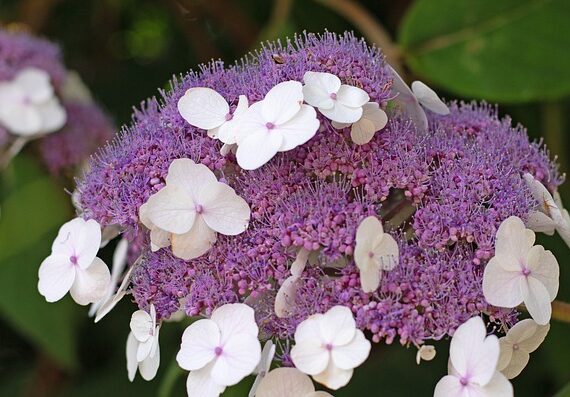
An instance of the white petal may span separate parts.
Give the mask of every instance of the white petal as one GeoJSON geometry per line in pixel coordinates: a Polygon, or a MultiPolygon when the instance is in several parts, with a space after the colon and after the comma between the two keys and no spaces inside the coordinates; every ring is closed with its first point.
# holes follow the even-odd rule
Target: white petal
{"type": "Polygon", "coordinates": [[[216,182],[208,185],[200,192],[198,200],[204,209],[201,215],[208,226],[212,229],[224,235],[236,235],[241,233],[246,230],[249,222],[251,212],[249,206],[245,200],[237,195],[233,188],[223,183],[216,182]]]}
{"type": "Polygon", "coordinates": [[[261,355],[261,359],[259,363],[255,369],[253,373],[256,374],[261,374],[269,372],[272,361],[275,354],[276,346],[271,340],[267,340],[263,347],[261,355]]]}
{"type": "Polygon", "coordinates": [[[541,345],[549,331],[550,327],[550,324],[544,325],[538,325],[537,323],[536,331],[526,339],[522,340],[518,343],[519,348],[529,353],[534,351],[541,345]]]}
{"type": "Polygon", "coordinates": [[[353,374],[353,370],[344,370],[337,367],[333,365],[331,361],[326,369],[322,372],[318,374],[313,376],[314,380],[324,385],[328,388],[333,390],[337,390],[342,387],[346,386],[350,380],[353,374]]]}
{"type": "Polygon", "coordinates": [[[223,345],[223,353],[216,359],[212,368],[211,375],[212,379],[217,383],[226,386],[235,385],[245,377],[251,374],[257,365],[261,357],[261,346],[257,337],[246,333],[233,334],[223,345]]]}
{"type": "Polygon", "coordinates": [[[179,100],[177,105],[180,115],[190,124],[196,127],[207,130],[218,127],[226,121],[226,117],[229,113],[229,106],[225,99],[218,93],[210,88],[199,87],[188,89],[179,100]]]}
{"type": "Polygon", "coordinates": [[[136,339],[132,333],[129,333],[126,344],[126,360],[127,364],[128,378],[131,382],[134,380],[138,367],[138,363],[136,358],[138,343],[136,339]]]}
{"type": "Polygon", "coordinates": [[[527,227],[532,230],[536,232],[541,232],[551,236],[554,234],[557,225],[555,221],[547,215],[542,212],[534,211],[528,216],[527,223],[527,227]]]}
{"type": "Polygon", "coordinates": [[[212,171],[203,164],[197,164],[189,158],[175,159],[170,165],[166,179],[167,186],[176,186],[183,189],[192,199],[196,198],[201,190],[207,185],[218,182],[216,177],[212,171]]]}
{"type": "Polygon", "coordinates": [[[520,304],[523,300],[519,285],[522,275],[520,271],[509,271],[504,269],[503,265],[510,260],[510,258],[494,256],[488,263],[485,268],[483,278],[483,293],[487,302],[495,306],[512,308],[520,304]]]}
{"type": "Polygon", "coordinates": [[[380,236],[381,237],[378,242],[374,247],[373,251],[374,255],[374,260],[378,262],[380,269],[385,271],[389,271],[393,269],[399,262],[399,249],[398,245],[396,241],[390,234],[385,233],[380,236]]]}
{"type": "Polygon", "coordinates": [[[367,242],[374,241],[376,236],[383,234],[383,230],[382,223],[374,216],[370,216],[361,221],[357,229],[356,236],[356,244],[366,244],[367,242]]]}
{"type": "Polygon", "coordinates": [[[315,390],[312,382],[310,378],[295,368],[289,368],[283,367],[281,368],[277,368],[268,373],[267,375],[260,384],[255,395],[257,397],[304,397],[315,390]]]}
{"type": "Polygon", "coordinates": [[[181,234],[188,232],[192,227],[195,221],[196,215],[195,204],[185,190],[176,185],[168,185],[156,193],[150,196],[145,206],[145,214],[152,223],[157,227],[170,233],[181,234]]]}
{"type": "Polygon", "coordinates": [[[38,134],[42,131],[42,119],[40,114],[36,108],[30,105],[17,103],[14,103],[0,111],[0,121],[8,130],[14,134],[26,137],[38,134]]]}
{"type": "Polygon", "coordinates": [[[113,256],[113,265],[111,275],[112,281],[115,285],[118,281],[123,272],[126,265],[128,252],[129,243],[127,239],[123,238],[119,242],[116,247],[113,256]]]}
{"type": "Polygon", "coordinates": [[[436,350],[434,346],[432,345],[422,345],[418,350],[418,351],[416,355],[416,363],[419,365],[421,361],[422,360],[426,361],[430,361],[434,359],[436,355],[436,350]]]}
{"type": "Polygon", "coordinates": [[[292,275],[286,279],[280,287],[276,295],[274,306],[274,310],[277,317],[281,318],[285,318],[289,317],[292,313],[295,306],[296,294],[301,285],[301,280],[299,276],[292,275]]]}
{"type": "Polygon", "coordinates": [[[141,376],[144,380],[149,381],[153,379],[156,375],[160,364],[160,349],[158,343],[156,343],[156,348],[154,354],[149,355],[149,356],[138,364],[139,371],[141,376]]]}
{"type": "Polygon", "coordinates": [[[302,105],[300,111],[291,119],[287,122],[279,125],[272,131],[269,133],[274,134],[280,133],[283,137],[283,142],[278,151],[286,151],[291,150],[298,146],[303,144],[310,140],[316,133],[320,125],[320,123],[316,116],[316,112],[313,107],[306,105],[302,105]]]}
{"type": "Polygon", "coordinates": [[[153,227],[150,232],[151,248],[152,252],[158,251],[159,249],[167,247],[171,245],[171,241],[172,235],[170,232],[160,229],[156,227],[153,227]]]}
{"type": "Polygon", "coordinates": [[[88,268],[84,269],[77,267],[75,280],[70,290],[70,293],[75,302],[81,305],[86,305],[98,301],[103,298],[109,286],[110,280],[110,273],[108,267],[101,259],[96,257],[88,268]]]}
{"type": "Polygon", "coordinates": [[[500,372],[508,379],[512,379],[518,376],[526,366],[530,358],[529,353],[519,350],[512,350],[511,346],[511,351],[512,353],[510,359],[507,364],[504,368],[500,369],[500,372]]]}
{"type": "Polygon", "coordinates": [[[193,226],[187,233],[181,234],[174,234],[171,236],[172,248],[174,255],[182,259],[187,260],[196,258],[207,252],[214,244],[217,238],[216,232],[209,227],[205,222],[203,216],[197,216],[193,226]]]}
{"type": "Polygon", "coordinates": [[[361,330],[356,330],[355,336],[350,343],[340,346],[334,346],[331,352],[331,359],[338,368],[347,370],[355,368],[359,366],[368,358],[371,348],[371,344],[364,336],[361,330]]]}
{"type": "Polygon", "coordinates": [[[496,234],[496,254],[512,256],[518,258],[522,257],[527,254],[527,253],[533,245],[535,240],[533,232],[527,229],[521,219],[515,216],[511,216],[502,222],[496,234]]]}
{"type": "Polygon", "coordinates": [[[247,305],[242,303],[236,303],[232,304],[226,304],[214,310],[210,319],[217,324],[220,330],[222,343],[223,344],[233,336],[233,335],[243,333],[257,338],[259,330],[255,320],[255,314],[253,309],[247,305]]]}
{"type": "Polygon", "coordinates": [[[293,276],[301,276],[306,266],[309,257],[310,251],[304,248],[301,248],[297,254],[295,260],[291,265],[290,271],[293,276]]]}
{"type": "Polygon", "coordinates": [[[451,375],[447,375],[442,378],[436,385],[434,392],[434,397],[471,397],[461,383],[459,378],[451,375]]]}
{"type": "Polygon", "coordinates": [[[79,265],[84,268],[89,266],[98,253],[101,236],[101,232],[99,224],[93,220],[86,221],[81,218],[76,218],[61,226],[57,236],[52,245],[52,253],[57,254],[65,255],[69,257],[75,256],[79,265]]]}
{"type": "Polygon", "coordinates": [[[334,103],[331,97],[331,94],[336,94],[341,86],[341,82],[338,77],[330,73],[306,71],[304,75],[305,86],[303,86],[303,93],[305,102],[312,106],[324,109],[331,109],[334,103]]]}
{"type": "Polygon", "coordinates": [[[248,136],[238,143],[238,147],[236,153],[236,158],[239,166],[246,170],[253,170],[259,168],[273,158],[281,148],[283,141],[283,134],[272,134],[268,129],[264,132],[260,132],[252,134],[248,136]]]}
{"type": "Polygon", "coordinates": [[[336,347],[351,343],[354,339],[357,331],[355,321],[351,310],[345,306],[337,305],[328,310],[319,320],[320,334],[325,343],[330,343],[336,347]]]}
{"type": "Polygon", "coordinates": [[[420,105],[417,99],[406,83],[392,67],[388,65],[388,67],[391,71],[394,77],[392,91],[397,97],[393,101],[398,104],[403,112],[407,114],[415,125],[419,132],[423,132],[427,130],[428,126],[428,122],[427,117],[423,109],[420,105]]]}
{"type": "Polygon", "coordinates": [[[232,145],[236,143],[236,133],[239,127],[239,123],[240,117],[244,115],[247,110],[249,105],[247,97],[241,94],[239,97],[237,106],[233,114],[233,118],[220,126],[217,133],[217,138],[222,142],[227,145],[232,145]]]}
{"type": "Polygon", "coordinates": [[[143,310],[137,310],[132,314],[130,322],[130,327],[131,331],[139,343],[140,342],[144,342],[150,339],[153,326],[153,320],[150,314],[143,310]]]}
{"type": "Polygon", "coordinates": [[[421,81],[414,81],[411,85],[412,92],[414,93],[414,96],[418,99],[419,103],[429,110],[437,114],[446,115],[450,113],[449,109],[447,106],[438,96],[433,90],[421,81]]]}
{"type": "Polygon", "coordinates": [[[41,295],[45,297],[47,302],[54,302],[59,300],[68,293],[75,280],[75,267],[69,262],[69,257],[62,255],[50,255],[41,263],[38,274],[39,276],[38,289],[41,295]]]}
{"type": "Polygon", "coordinates": [[[483,389],[485,393],[484,397],[513,397],[514,393],[512,385],[500,372],[495,372],[495,373],[491,380],[483,389]]]}
{"type": "Polygon", "coordinates": [[[222,393],[223,393],[226,387],[215,383],[210,375],[210,366],[199,370],[190,372],[188,376],[186,385],[187,391],[187,395],[190,397],[218,397],[222,393]]]}
{"type": "Polygon", "coordinates": [[[48,133],[53,132],[58,130],[64,126],[67,120],[67,115],[65,110],[59,102],[57,98],[53,98],[35,106],[42,121],[41,133],[48,133]]]}
{"type": "Polygon", "coordinates": [[[363,112],[362,107],[349,107],[343,104],[336,100],[333,107],[329,109],[325,109],[319,108],[319,111],[325,116],[331,120],[342,123],[353,123],[359,120],[362,116],[363,112]]]}
{"type": "Polygon", "coordinates": [[[129,268],[115,294],[109,299],[101,304],[102,305],[98,308],[94,322],[96,323],[99,321],[115,307],[118,302],[125,296],[127,287],[130,282],[130,276],[136,264],[136,261],[135,264],[129,268]]]}
{"type": "Polygon", "coordinates": [[[278,84],[271,89],[266,95],[262,102],[261,113],[265,121],[278,125],[285,123],[295,116],[299,112],[303,98],[302,84],[296,81],[287,81],[278,84]]]}
{"type": "Polygon", "coordinates": [[[551,305],[551,301],[549,293],[545,286],[538,280],[531,276],[530,276],[520,283],[523,300],[527,310],[537,324],[542,325],[549,323],[552,311],[551,305]]]}
{"type": "Polygon", "coordinates": [[[558,292],[559,286],[559,266],[557,261],[551,251],[547,251],[541,246],[534,246],[529,252],[527,258],[527,265],[529,270],[531,271],[530,276],[540,281],[548,291],[551,301],[554,300],[558,292]]]}
{"type": "Polygon", "coordinates": [[[214,321],[207,319],[203,319],[195,322],[186,328],[183,334],[181,347],[176,357],[176,359],[180,367],[186,370],[197,370],[203,368],[215,358],[215,348],[220,345],[220,332],[218,327],[214,321]]]}
{"type": "Polygon", "coordinates": [[[337,129],[343,129],[355,124],[357,123],[351,124],[353,123],[341,123],[334,121],[331,122],[331,123],[334,128],[337,129]]]}
{"type": "Polygon", "coordinates": [[[373,138],[375,133],[386,126],[388,119],[386,114],[381,108],[380,110],[378,103],[370,102],[363,106],[363,114],[361,119],[354,123],[351,129],[351,138],[353,142],[359,145],[363,145],[369,143],[373,138]]]}
{"type": "Polygon", "coordinates": [[[330,359],[330,354],[322,345],[320,340],[313,340],[307,339],[300,342],[297,342],[292,348],[290,353],[292,361],[297,368],[304,373],[311,375],[315,375],[324,371],[329,363],[330,359]]]}
{"type": "Polygon", "coordinates": [[[50,82],[50,77],[48,73],[41,69],[33,67],[29,67],[20,71],[14,79],[13,81],[25,94],[28,99],[35,103],[46,101],[54,95],[53,88],[50,82]]]}
{"type": "Polygon", "coordinates": [[[368,94],[363,90],[357,87],[352,86],[343,84],[339,89],[337,93],[337,101],[344,105],[348,107],[355,108],[360,108],[368,102],[370,98],[368,94]]]}

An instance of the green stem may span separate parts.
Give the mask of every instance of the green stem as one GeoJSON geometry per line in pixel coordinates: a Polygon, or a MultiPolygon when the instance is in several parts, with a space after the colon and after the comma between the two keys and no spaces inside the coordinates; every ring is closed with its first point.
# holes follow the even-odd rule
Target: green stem
{"type": "Polygon", "coordinates": [[[166,372],[162,379],[158,392],[158,397],[171,397],[172,393],[177,380],[183,373],[182,369],[178,365],[176,360],[172,360],[172,361],[168,367],[166,372]]]}

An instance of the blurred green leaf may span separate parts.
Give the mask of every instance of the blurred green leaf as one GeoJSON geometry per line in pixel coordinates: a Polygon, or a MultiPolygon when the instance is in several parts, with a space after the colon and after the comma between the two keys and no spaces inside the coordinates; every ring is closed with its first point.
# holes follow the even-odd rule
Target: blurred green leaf
{"type": "Polygon", "coordinates": [[[1,204],[2,212],[0,219],[0,314],[20,332],[65,367],[71,368],[76,365],[76,346],[74,312],[74,306],[68,299],[54,304],[47,304],[37,291],[37,273],[40,262],[49,254],[52,239],[58,226],[65,222],[69,215],[69,210],[66,203],[70,201],[61,188],[57,187],[47,176],[42,176],[41,172],[33,162],[23,158],[14,164],[11,177],[18,182],[5,184],[11,187],[1,204]]]}
{"type": "Polygon", "coordinates": [[[570,397],[570,383],[568,383],[562,390],[555,395],[555,397],[570,397]]]}
{"type": "Polygon", "coordinates": [[[461,0],[421,0],[414,3],[401,26],[399,40],[404,49],[407,62],[414,72],[459,95],[503,102],[526,102],[535,100],[560,98],[570,93],[570,57],[566,54],[570,44],[570,25],[567,20],[570,13],[570,2],[563,0],[481,0],[477,1],[461,0]]]}

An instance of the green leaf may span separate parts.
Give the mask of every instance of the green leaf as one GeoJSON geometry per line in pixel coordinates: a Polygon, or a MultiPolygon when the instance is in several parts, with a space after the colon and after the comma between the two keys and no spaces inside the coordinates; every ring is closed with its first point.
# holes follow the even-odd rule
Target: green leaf
{"type": "Polygon", "coordinates": [[[24,336],[64,366],[70,368],[76,365],[76,339],[75,335],[76,317],[76,306],[68,299],[49,305],[37,291],[38,271],[39,264],[49,254],[51,244],[59,226],[69,218],[68,198],[61,188],[56,185],[38,170],[34,163],[28,160],[20,160],[14,167],[12,177],[16,183],[10,183],[11,188],[0,205],[2,212],[0,219],[0,315],[24,336]]]}
{"type": "Polygon", "coordinates": [[[568,383],[562,390],[555,395],[555,397],[570,397],[570,383],[568,383]]]}
{"type": "Polygon", "coordinates": [[[558,98],[570,94],[570,58],[566,55],[570,44],[570,25],[567,20],[570,13],[570,2],[563,0],[419,0],[413,5],[400,28],[399,41],[404,49],[405,59],[415,73],[459,95],[503,102],[524,102],[558,98]]]}

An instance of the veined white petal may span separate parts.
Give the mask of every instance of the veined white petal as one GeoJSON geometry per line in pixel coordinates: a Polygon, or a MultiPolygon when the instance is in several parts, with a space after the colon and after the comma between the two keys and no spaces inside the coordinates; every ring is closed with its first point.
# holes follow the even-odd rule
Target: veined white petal
{"type": "Polygon", "coordinates": [[[109,286],[110,280],[110,273],[108,267],[100,258],[96,257],[88,268],[84,269],[77,267],[75,279],[71,288],[70,293],[75,302],[81,305],[85,305],[96,302],[103,298],[109,286]]]}
{"type": "Polygon", "coordinates": [[[545,286],[537,279],[533,277],[528,277],[520,283],[522,296],[527,310],[537,324],[542,325],[546,325],[550,320],[552,312],[551,301],[549,293],[545,286]]]}
{"type": "Polygon", "coordinates": [[[205,208],[202,214],[203,219],[209,227],[219,233],[226,235],[236,235],[241,233],[246,230],[249,222],[251,212],[249,206],[245,200],[237,195],[233,188],[223,183],[217,183],[206,185],[199,195],[200,204],[205,208]]]}
{"type": "Polygon", "coordinates": [[[197,164],[190,159],[186,158],[173,160],[169,167],[168,173],[166,177],[166,182],[167,186],[175,186],[184,190],[191,199],[195,200],[198,196],[200,191],[205,187],[210,184],[218,182],[217,178],[209,168],[203,164],[197,164]]]}
{"type": "Polygon", "coordinates": [[[195,87],[188,90],[179,100],[177,105],[180,115],[191,125],[206,130],[218,127],[226,121],[226,117],[229,113],[229,106],[226,100],[218,93],[212,89],[204,87],[195,87]]]}
{"type": "Polygon", "coordinates": [[[524,257],[534,244],[535,240],[535,236],[533,232],[527,229],[521,219],[515,216],[511,216],[502,222],[496,234],[496,246],[495,250],[496,254],[513,256],[519,258],[524,257]]]}
{"type": "Polygon", "coordinates": [[[418,350],[418,351],[416,355],[416,362],[418,366],[422,360],[426,361],[430,361],[434,359],[436,355],[436,350],[434,346],[432,345],[422,345],[418,350]]]}
{"type": "Polygon", "coordinates": [[[282,144],[279,148],[280,152],[291,150],[307,142],[315,135],[318,130],[320,123],[316,116],[316,112],[313,107],[303,104],[298,113],[287,122],[279,125],[269,133],[272,134],[281,134],[283,138],[282,144]]]}
{"type": "Polygon", "coordinates": [[[361,365],[368,358],[371,348],[371,344],[364,336],[361,330],[356,330],[353,338],[349,343],[339,346],[334,346],[331,352],[332,361],[336,367],[346,370],[355,368],[361,365]]]}
{"type": "Polygon", "coordinates": [[[221,333],[221,340],[223,344],[236,334],[243,333],[257,338],[259,330],[255,320],[255,314],[253,309],[247,305],[242,303],[234,303],[232,304],[226,304],[216,309],[212,312],[211,319],[213,321],[218,325],[221,333]]]}
{"type": "Polygon", "coordinates": [[[261,347],[257,335],[253,336],[246,333],[235,333],[225,341],[222,348],[222,352],[217,358],[212,366],[211,377],[218,384],[229,386],[237,384],[244,378],[252,373],[259,362],[261,357],[261,347]]]}
{"type": "Polygon", "coordinates": [[[387,124],[388,118],[385,112],[380,108],[378,103],[373,102],[369,102],[363,106],[363,114],[360,120],[359,120],[352,125],[351,132],[351,138],[353,142],[359,145],[363,145],[369,143],[374,136],[376,132],[384,128],[387,124]]]}
{"type": "Polygon", "coordinates": [[[353,369],[345,370],[339,368],[334,365],[331,361],[326,369],[322,372],[316,375],[312,375],[315,381],[324,385],[328,388],[333,390],[337,390],[342,387],[346,386],[352,377],[353,373],[353,369]]]}
{"type": "Polygon", "coordinates": [[[203,319],[195,322],[186,328],[182,337],[182,342],[180,350],[177,355],[176,359],[180,367],[191,371],[203,368],[216,357],[215,348],[219,346],[221,337],[219,329],[216,323],[209,319],[203,319]]]}
{"type": "Polygon", "coordinates": [[[267,93],[262,102],[261,113],[265,121],[278,125],[285,123],[292,119],[300,111],[303,100],[303,96],[302,83],[295,81],[287,81],[279,83],[275,86],[267,93]]]}
{"type": "Polygon", "coordinates": [[[352,86],[344,84],[342,84],[337,93],[337,101],[344,105],[348,107],[356,108],[361,107],[369,101],[370,99],[369,95],[363,90],[357,87],[352,86]]]}
{"type": "Polygon", "coordinates": [[[130,323],[130,327],[131,331],[138,342],[144,342],[150,339],[153,328],[153,320],[150,314],[143,310],[137,310],[132,314],[130,323]]]}
{"type": "Polygon", "coordinates": [[[338,77],[330,73],[306,71],[303,79],[305,84],[303,87],[303,93],[305,102],[312,106],[324,109],[329,109],[333,107],[334,103],[333,99],[331,98],[331,94],[336,94],[341,86],[341,82],[338,77]]]}
{"type": "Polygon", "coordinates": [[[446,115],[450,113],[449,109],[447,106],[438,96],[433,90],[421,81],[414,81],[411,85],[411,89],[414,95],[418,99],[419,103],[429,110],[437,114],[446,115]]]}
{"type": "Polygon", "coordinates": [[[550,297],[550,301],[553,301],[557,295],[559,287],[559,274],[560,272],[558,263],[551,251],[547,251],[541,246],[535,246],[528,252],[527,259],[527,267],[530,272],[529,277],[534,278],[544,285],[547,290],[550,297]]]}
{"type": "MultiPolygon", "coordinates": [[[[521,275],[520,269],[512,271],[506,269],[501,265],[506,262],[501,262],[504,258],[495,256],[488,263],[485,268],[483,278],[483,294],[488,303],[500,307],[515,307],[521,303],[523,299],[520,290],[520,285],[521,275]]],[[[508,261],[508,257],[504,259],[508,261]]]]}
{"type": "Polygon", "coordinates": [[[357,121],[362,117],[363,111],[362,107],[350,107],[343,104],[338,101],[335,101],[334,106],[329,109],[323,109],[319,108],[319,111],[326,117],[333,121],[344,123],[353,123],[357,121]]]}
{"type": "Polygon", "coordinates": [[[96,323],[99,321],[115,307],[118,302],[125,296],[127,287],[130,281],[130,276],[133,270],[137,263],[136,261],[135,264],[132,265],[124,276],[122,281],[115,294],[101,304],[97,310],[94,322],[96,323]]]}
{"type": "Polygon", "coordinates": [[[557,225],[555,221],[547,215],[539,211],[535,211],[530,213],[527,220],[527,227],[532,230],[536,232],[541,232],[551,236],[553,235],[556,229],[557,225]]]}
{"type": "Polygon", "coordinates": [[[156,227],[174,234],[182,234],[188,232],[192,227],[196,218],[196,205],[186,191],[177,185],[168,185],[156,193],[149,197],[145,207],[145,213],[148,218],[156,227]]]}
{"type": "Polygon", "coordinates": [[[172,234],[171,238],[172,250],[175,256],[185,260],[188,260],[196,258],[207,252],[217,240],[217,233],[209,227],[205,222],[203,216],[197,216],[192,228],[187,232],[183,234],[172,234]]]}
{"type": "Polygon", "coordinates": [[[266,377],[261,381],[256,393],[248,395],[250,397],[306,397],[316,390],[315,389],[310,378],[295,368],[289,368],[283,367],[281,368],[277,368],[268,373],[266,377]]]}
{"type": "Polygon", "coordinates": [[[394,102],[399,105],[403,113],[407,114],[414,124],[419,132],[425,132],[428,128],[428,121],[425,112],[419,103],[419,102],[411,90],[401,77],[389,64],[388,67],[391,71],[394,77],[392,89],[393,94],[396,95],[394,102]]]}
{"type": "Polygon", "coordinates": [[[215,383],[210,374],[211,372],[211,366],[213,363],[208,366],[199,370],[191,371],[187,379],[186,387],[188,396],[205,397],[218,397],[227,387],[215,383]]]}
{"type": "Polygon", "coordinates": [[[292,347],[290,354],[295,367],[299,369],[300,371],[309,375],[316,375],[324,371],[329,364],[330,358],[330,353],[321,345],[321,341],[311,340],[305,340],[298,342],[292,347]]]}
{"type": "Polygon", "coordinates": [[[333,350],[341,346],[351,343],[354,339],[357,331],[356,328],[356,324],[351,310],[347,307],[338,305],[333,307],[326,312],[319,320],[320,333],[321,337],[325,343],[329,343],[334,346],[333,350]]]}
{"type": "Polygon", "coordinates": [[[126,358],[127,366],[128,378],[131,382],[134,380],[137,370],[138,366],[138,362],[136,358],[138,346],[138,342],[132,333],[130,332],[127,339],[126,346],[126,358]]]}
{"type": "Polygon", "coordinates": [[[292,313],[295,305],[295,301],[297,292],[301,285],[301,280],[299,276],[292,275],[285,280],[280,287],[276,295],[274,306],[274,310],[277,317],[281,318],[285,318],[290,317],[292,313]]]}
{"type": "Polygon", "coordinates": [[[236,153],[236,158],[239,166],[246,170],[253,170],[259,168],[273,158],[277,153],[281,147],[283,142],[283,134],[273,134],[268,131],[264,131],[249,135],[240,142],[238,140],[238,147],[236,153]]]}
{"type": "Polygon", "coordinates": [[[156,348],[147,358],[142,361],[138,363],[139,373],[140,371],[141,376],[144,380],[148,381],[152,380],[156,376],[160,363],[160,350],[158,342],[155,343],[156,348]]]}
{"type": "Polygon", "coordinates": [[[71,288],[75,280],[76,274],[75,267],[70,262],[68,256],[57,254],[52,254],[45,259],[40,266],[38,274],[39,276],[38,289],[41,295],[45,297],[47,302],[55,302],[64,297],[71,288]]]}

